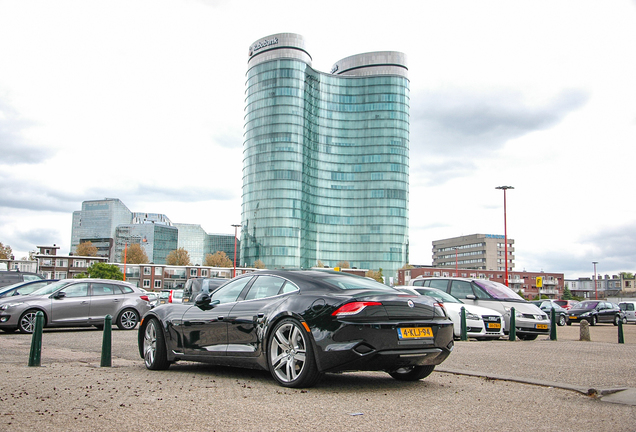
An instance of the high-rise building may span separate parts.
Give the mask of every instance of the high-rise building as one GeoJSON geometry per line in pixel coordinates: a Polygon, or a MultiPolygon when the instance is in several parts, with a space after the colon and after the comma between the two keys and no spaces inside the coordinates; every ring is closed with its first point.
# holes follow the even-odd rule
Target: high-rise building
{"type": "Polygon", "coordinates": [[[464,236],[457,237],[433,241],[433,267],[443,268],[444,267],[454,269],[456,265],[459,269],[489,270],[500,271],[505,271],[506,261],[508,264],[508,271],[514,270],[514,240],[510,238],[507,239],[508,243],[508,258],[505,257],[505,235],[481,234],[473,234],[464,236]]]}
{"type": "Polygon", "coordinates": [[[283,32],[261,39],[250,46],[247,75],[243,181],[241,264],[250,265],[259,259],[269,268],[310,268],[320,263],[333,267],[346,260],[352,267],[376,270],[382,268],[385,276],[392,276],[408,259],[409,84],[405,55],[398,52],[375,52],[351,56],[336,62],[329,74],[312,69],[312,59],[306,48],[303,36],[283,32]]]}

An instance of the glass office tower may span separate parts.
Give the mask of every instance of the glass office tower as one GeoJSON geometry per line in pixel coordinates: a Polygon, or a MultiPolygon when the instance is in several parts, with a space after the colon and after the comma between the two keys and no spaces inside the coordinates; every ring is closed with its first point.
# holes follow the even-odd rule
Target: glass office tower
{"type": "Polygon", "coordinates": [[[407,262],[408,244],[409,87],[405,55],[398,52],[377,52],[355,55],[336,62],[330,74],[314,70],[302,36],[285,32],[260,39],[250,47],[246,85],[241,252],[242,263],[249,266],[259,259],[269,268],[309,268],[321,263],[332,268],[346,260],[355,268],[377,270],[382,268],[385,276],[394,276],[395,271],[407,262]]]}

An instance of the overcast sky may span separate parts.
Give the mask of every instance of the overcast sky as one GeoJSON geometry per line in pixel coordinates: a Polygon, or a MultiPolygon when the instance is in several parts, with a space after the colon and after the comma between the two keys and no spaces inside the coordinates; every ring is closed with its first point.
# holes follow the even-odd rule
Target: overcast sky
{"type": "Polygon", "coordinates": [[[331,1],[307,2],[131,0],[63,1],[0,1],[0,239],[20,259],[37,245],[58,244],[65,255],[70,249],[72,214],[85,200],[120,198],[131,211],[164,213],[174,222],[200,224],[209,233],[233,233],[232,225],[241,222],[242,144],[245,80],[249,45],[265,36],[286,31],[304,35],[316,69],[327,73],[339,59],[362,52],[390,50],[407,53],[411,86],[410,193],[410,263],[431,265],[433,240],[477,233],[503,234],[503,193],[495,186],[514,185],[507,193],[508,236],[515,240],[515,270],[562,272],[567,278],[590,277],[596,260],[599,275],[636,270],[636,201],[632,196],[636,175],[636,1],[588,1],[331,1]]]}

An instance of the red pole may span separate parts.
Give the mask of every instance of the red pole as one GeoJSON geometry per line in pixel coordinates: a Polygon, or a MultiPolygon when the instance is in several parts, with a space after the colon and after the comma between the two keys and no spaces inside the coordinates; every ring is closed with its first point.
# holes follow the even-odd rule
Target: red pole
{"type": "Polygon", "coordinates": [[[235,233],[234,252],[234,258],[233,262],[234,264],[233,273],[233,277],[237,276],[236,275],[236,257],[237,239],[237,228],[242,225],[232,225],[235,229],[235,233]]]}
{"type": "Polygon", "coordinates": [[[458,249],[457,247],[455,248],[456,254],[456,270],[455,277],[456,277],[460,276],[458,274],[458,249]]]}
{"type": "Polygon", "coordinates": [[[124,273],[123,280],[126,281],[126,270],[127,252],[127,243],[125,243],[124,258],[124,273]]]}
{"type": "Polygon", "coordinates": [[[508,260],[507,230],[506,199],[506,190],[515,188],[511,186],[500,186],[495,189],[501,189],[504,193],[504,234],[505,246],[504,244],[505,252],[505,257],[504,261],[505,265],[505,285],[509,287],[508,274],[508,260]]]}
{"type": "Polygon", "coordinates": [[[597,262],[593,262],[594,266],[594,281],[595,295],[595,299],[598,300],[597,285],[597,275],[596,268],[597,262]]]}

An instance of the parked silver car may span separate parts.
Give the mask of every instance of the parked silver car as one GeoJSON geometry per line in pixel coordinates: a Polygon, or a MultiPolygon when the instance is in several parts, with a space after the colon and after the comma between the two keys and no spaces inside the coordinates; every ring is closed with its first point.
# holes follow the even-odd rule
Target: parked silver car
{"type": "Polygon", "coordinates": [[[96,279],[64,279],[44,287],[28,295],[8,298],[0,300],[0,329],[10,332],[17,330],[24,333],[32,333],[35,325],[35,318],[38,311],[44,312],[44,327],[94,326],[103,329],[106,314],[111,316],[114,322],[121,330],[131,330],[135,328],[141,316],[151,308],[147,297],[140,289],[126,282],[114,280],[96,279]]]}

